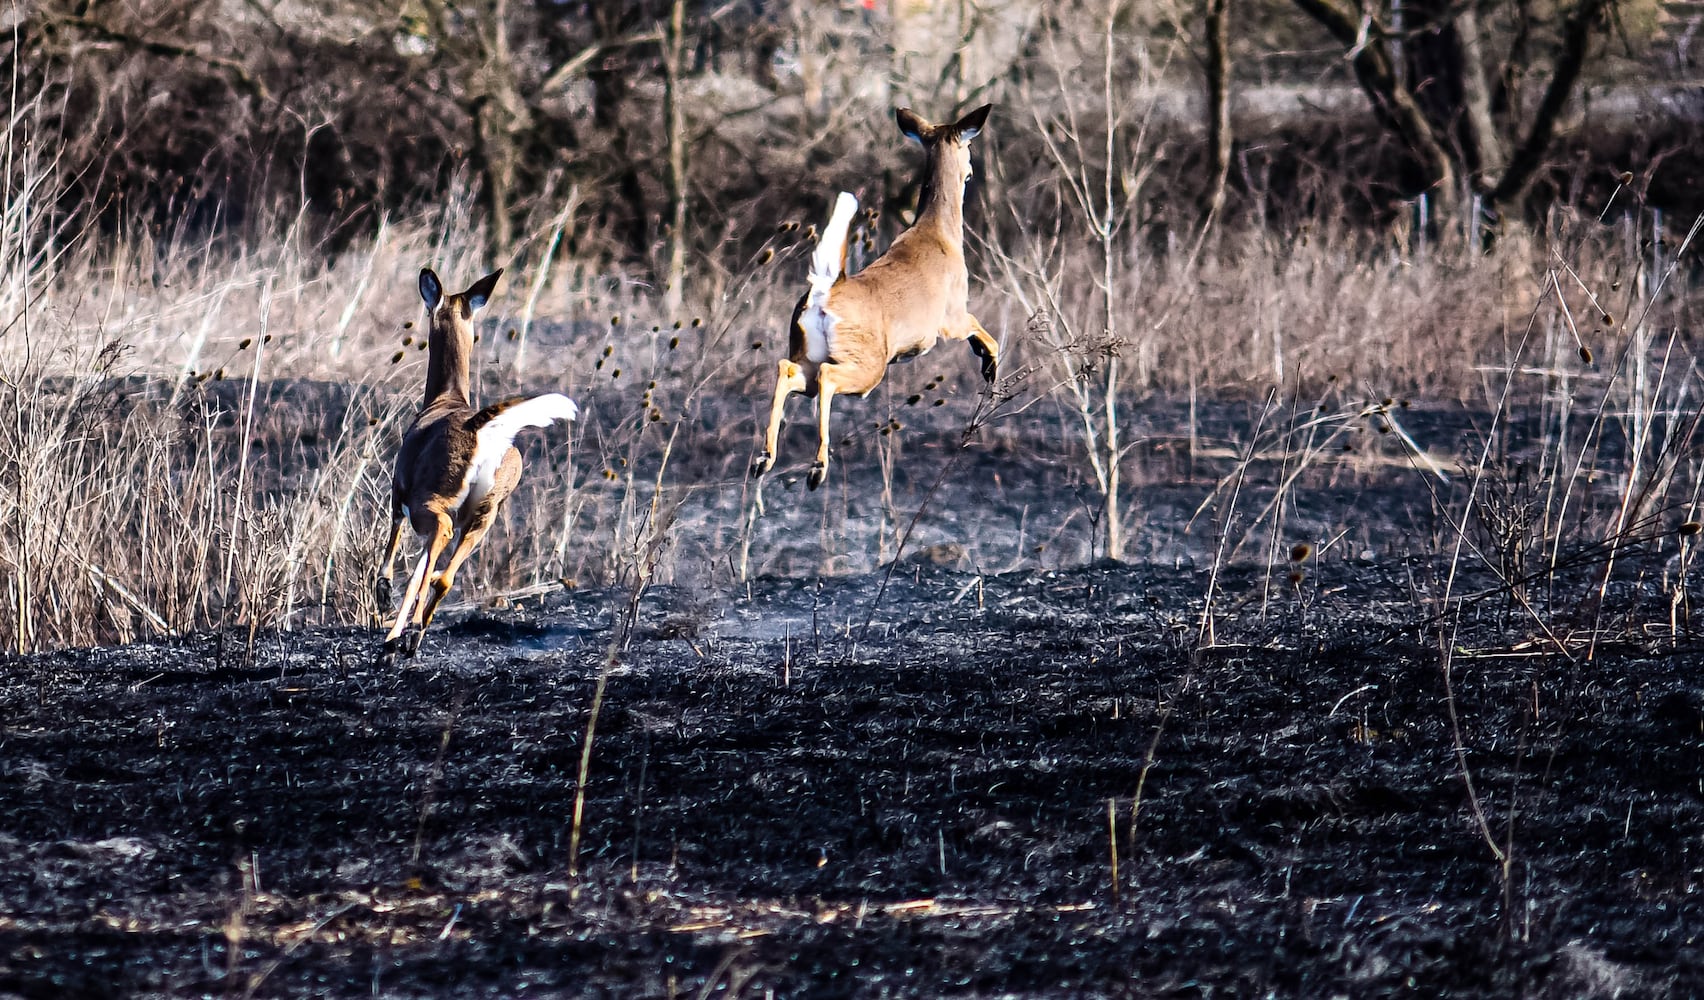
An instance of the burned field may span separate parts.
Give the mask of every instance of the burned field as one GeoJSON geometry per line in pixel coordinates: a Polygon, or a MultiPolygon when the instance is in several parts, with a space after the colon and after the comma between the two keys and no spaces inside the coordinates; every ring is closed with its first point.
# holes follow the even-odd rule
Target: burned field
{"type": "MultiPolygon", "coordinates": [[[[1704,691],[1695,640],[1670,625],[1675,541],[1626,548],[1607,582],[1603,558],[1580,558],[1511,595],[1487,559],[1451,558],[1449,544],[1414,543],[1453,509],[1403,470],[1352,476],[1324,468],[1289,499],[1296,537],[1355,537],[1302,556],[1215,558],[1214,534],[1124,563],[975,572],[921,545],[886,571],[695,586],[561,590],[507,607],[447,612],[410,665],[379,668],[377,632],[349,627],[213,634],[8,660],[0,684],[0,994],[22,996],[1206,996],[1684,996],[1704,991],[1698,882],[1704,875],[1704,691]],[[600,705],[591,755],[583,756],[592,705],[600,705]],[[1419,552],[1362,541],[1402,536],[1419,552]]],[[[1187,512],[1233,471],[1222,461],[1144,495],[1187,512]]],[[[981,464],[945,483],[937,510],[983,501],[981,464]]],[[[1283,469],[1249,466],[1237,504],[1259,511],[1283,469]]],[[[1003,472],[1017,504],[1024,488],[1013,462],[1003,472]]],[[[872,476],[856,451],[838,469],[872,476]]]]}

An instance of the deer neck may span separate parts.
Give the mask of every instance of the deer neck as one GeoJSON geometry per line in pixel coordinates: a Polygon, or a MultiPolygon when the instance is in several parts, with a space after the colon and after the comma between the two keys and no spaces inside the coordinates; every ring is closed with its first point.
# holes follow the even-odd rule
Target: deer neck
{"type": "Polygon", "coordinates": [[[469,364],[471,352],[471,334],[463,325],[450,320],[441,321],[434,317],[429,337],[429,356],[423,408],[430,408],[434,403],[446,401],[465,406],[470,398],[469,364]]]}
{"type": "Polygon", "coordinates": [[[952,158],[932,150],[927,161],[920,195],[917,227],[932,226],[949,238],[962,244],[963,224],[963,203],[966,178],[961,175],[952,158]]]}

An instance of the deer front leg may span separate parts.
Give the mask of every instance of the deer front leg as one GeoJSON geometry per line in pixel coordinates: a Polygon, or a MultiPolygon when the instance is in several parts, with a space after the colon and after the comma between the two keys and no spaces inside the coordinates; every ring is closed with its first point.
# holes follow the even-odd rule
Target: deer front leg
{"type": "Polygon", "coordinates": [[[840,366],[831,362],[820,366],[817,376],[818,389],[817,398],[817,407],[819,442],[815,461],[807,477],[807,486],[814,491],[825,481],[829,454],[830,422],[831,401],[837,387],[836,377],[840,366]]]}
{"type": "Polygon", "coordinates": [[[778,436],[786,402],[790,395],[806,391],[806,384],[803,372],[797,364],[788,359],[782,359],[778,365],[777,379],[769,421],[766,431],[764,450],[754,461],[750,469],[751,477],[763,476],[773,465],[778,448],[778,436]]]}
{"type": "Polygon", "coordinates": [[[389,538],[382,561],[379,573],[374,580],[374,597],[381,616],[390,607],[392,595],[392,582],[395,560],[400,543],[402,528],[405,518],[402,497],[399,491],[393,485],[391,511],[391,524],[389,538]]]}
{"type": "Polygon", "coordinates": [[[967,339],[973,351],[981,360],[981,373],[986,383],[992,385],[998,377],[998,359],[999,349],[997,343],[976,318],[967,314],[967,319],[970,329],[967,339]]]}

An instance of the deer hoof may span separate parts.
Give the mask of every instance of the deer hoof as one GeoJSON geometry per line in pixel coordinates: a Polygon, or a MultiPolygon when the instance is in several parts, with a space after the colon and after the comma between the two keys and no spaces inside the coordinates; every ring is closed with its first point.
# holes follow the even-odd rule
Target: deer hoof
{"type": "Polygon", "coordinates": [[[823,463],[814,463],[807,476],[807,485],[809,489],[814,490],[821,486],[826,478],[826,465],[823,463]]]}
{"type": "Polygon", "coordinates": [[[773,456],[768,452],[764,452],[757,457],[752,463],[750,467],[750,476],[754,478],[763,476],[771,467],[773,463],[773,456]]]}
{"type": "Polygon", "coordinates": [[[969,342],[972,350],[981,359],[981,375],[986,383],[993,384],[997,377],[997,358],[994,353],[982,345],[980,341],[974,339],[969,342]]]}
{"type": "Polygon", "coordinates": [[[424,626],[416,629],[411,629],[401,637],[402,651],[407,657],[412,658],[417,655],[424,633],[424,626]]]}

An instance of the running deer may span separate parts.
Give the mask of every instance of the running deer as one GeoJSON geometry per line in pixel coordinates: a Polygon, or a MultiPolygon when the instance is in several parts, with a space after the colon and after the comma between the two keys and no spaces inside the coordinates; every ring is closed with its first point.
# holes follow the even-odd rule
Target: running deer
{"type": "Polygon", "coordinates": [[[942,338],[967,340],[981,360],[981,376],[991,385],[998,373],[998,345],[968,310],[968,277],[963,251],[963,202],[965,186],[972,172],[968,143],[978,134],[992,106],[983,106],[950,125],[930,124],[908,108],[894,111],[901,133],[924,146],[925,155],[919,213],[913,226],[898,236],[885,254],[855,275],[844,275],[847,237],[858,204],[853,194],[842,192],[812,257],[808,290],[793,311],[788,357],[781,360],[763,450],[753,463],[750,474],[760,477],[773,466],[785,404],[792,394],[803,393],[816,399],[819,445],[806,483],[814,490],[827,478],[830,404],[834,394],[868,395],[882,380],[889,364],[927,353],[942,338]]]}
{"type": "Polygon", "coordinates": [[[578,406],[564,395],[552,393],[531,398],[513,397],[476,410],[470,403],[469,361],[473,344],[473,315],[485,305],[503,271],[499,268],[459,294],[445,295],[439,277],[428,267],[420,272],[419,289],[428,313],[428,365],[423,407],[405,434],[394,465],[391,495],[391,531],[374,592],[381,610],[390,605],[392,575],[405,518],[426,548],[411,575],[396,619],[385,640],[385,654],[417,652],[420,639],[461,566],[490,529],[498,509],[519,483],[523,460],[511,443],[519,430],[575,419],[578,406]],[[437,567],[447,549],[451,553],[440,571],[437,567]],[[410,622],[419,628],[407,634],[410,622]]]}

